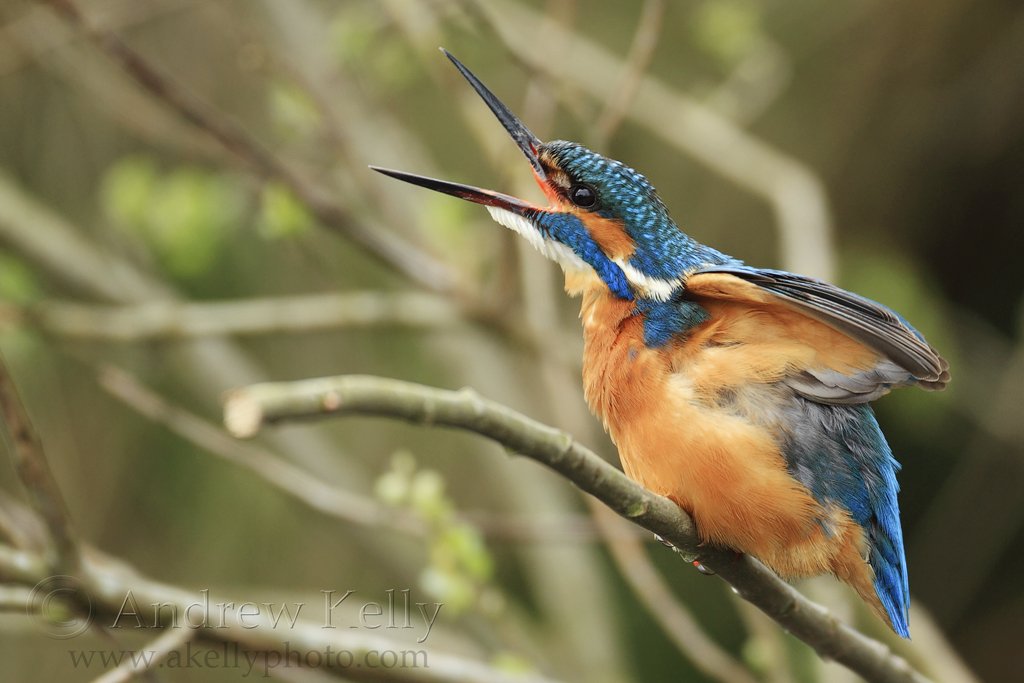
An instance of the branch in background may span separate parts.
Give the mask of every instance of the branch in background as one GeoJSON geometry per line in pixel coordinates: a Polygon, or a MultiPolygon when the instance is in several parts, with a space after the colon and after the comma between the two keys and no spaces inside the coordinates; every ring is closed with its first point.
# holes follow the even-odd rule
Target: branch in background
{"type": "MultiPolygon", "coordinates": [[[[317,511],[348,523],[385,528],[415,536],[422,536],[428,531],[420,519],[406,512],[388,507],[371,498],[347,492],[331,485],[259,446],[239,442],[217,426],[161,397],[124,370],[104,365],[98,372],[98,380],[101,387],[128,407],[208,452],[252,472],[274,487],[317,511]]],[[[602,540],[590,519],[584,516],[527,517],[468,512],[460,514],[458,518],[479,528],[489,539],[531,543],[597,542],[602,540]]],[[[640,540],[633,528],[619,528],[610,536],[612,540],[640,540]]]]}
{"type": "Polygon", "coordinates": [[[14,613],[24,615],[32,609],[33,605],[33,592],[29,587],[23,586],[0,586],[0,613],[14,613]]]}
{"type": "Polygon", "coordinates": [[[704,100],[706,106],[726,117],[739,126],[749,126],[772,105],[790,82],[793,68],[789,57],[778,44],[766,37],[760,37],[741,62],[734,67],[730,73],[704,100]]]}
{"type": "Polygon", "coordinates": [[[623,66],[624,70],[616,86],[614,96],[606,99],[604,109],[593,127],[594,147],[599,149],[606,148],[609,142],[624,120],[642,79],[650,63],[659,40],[666,6],[665,0],[646,0],[643,6],[628,55],[623,66]]]}
{"type": "Polygon", "coordinates": [[[78,546],[64,500],[46,458],[41,441],[36,433],[18,393],[4,359],[0,355],[0,415],[11,441],[11,455],[16,473],[27,493],[32,507],[46,524],[55,555],[52,563],[55,574],[75,574],[80,561],[78,546]]]}
{"type": "MultiPolygon", "coordinates": [[[[636,538],[609,543],[608,547],[615,565],[649,614],[660,626],[665,634],[696,668],[710,678],[725,683],[757,683],[757,679],[739,662],[719,646],[707,635],[693,616],[676,598],[645,552],[643,544],[636,538]]],[[[611,534],[627,524],[606,508],[594,502],[593,507],[594,519],[611,534]]]]}
{"type": "Polygon", "coordinates": [[[935,676],[941,676],[942,683],[981,683],[981,681],[968,667],[957,652],[952,648],[932,614],[918,603],[910,606],[910,619],[914,626],[913,641],[901,640],[897,641],[896,647],[903,649],[910,655],[924,659],[932,672],[937,672],[935,676]]]}
{"type": "MultiPolygon", "coordinates": [[[[175,293],[167,284],[145,273],[126,260],[103,250],[83,236],[90,232],[82,226],[73,224],[25,192],[0,169],[0,240],[54,279],[85,295],[122,304],[134,304],[175,300],[175,293]]],[[[206,338],[192,343],[176,345],[161,356],[162,363],[173,365],[183,386],[202,404],[219,395],[227,388],[268,376],[268,371],[230,340],[219,338],[206,338]]],[[[370,484],[365,472],[358,463],[338,457],[338,445],[320,435],[307,431],[271,437],[284,450],[303,460],[304,465],[319,474],[329,473],[358,487],[370,484]]],[[[381,537],[378,548],[388,552],[387,540],[381,537]]]]}
{"type": "MultiPolygon", "coordinates": [[[[37,64],[85,95],[92,103],[120,126],[139,137],[187,158],[213,160],[222,164],[229,160],[223,148],[211,139],[185,122],[176,114],[142,92],[119,72],[111,69],[108,61],[80,39],[80,35],[47,7],[30,7],[0,29],[0,77],[31,63],[37,64]]],[[[110,5],[97,9],[103,13],[104,23],[110,29],[126,30],[162,17],[189,9],[201,0],[159,0],[155,2],[110,5]]]]}
{"type": "Polygon", "coordinates": [[[692,520],[677,504],[647,491],[566,434],[483,398],[468,389],[453,392],[380,377],[347,376],[286,383],[265,383],[237,389],[225,401],[225,423],[230,432],[240,437],[254,436],[266,424],[336,415],[372,415],[403,419],[413,423],[451,427],[477,433],[555,470],[626,518],[671,542],[679,551],[693,555],[734,587],[739,593],[824,657],[836,660],[867,679],[881,683],[922,683],[928,680],[885,646],[838,622],[823,608],[809,601],[756,560],[724,549],[699,547],[692,520]]]}
{"type": "Polygon", "coordinates": [[[47,529],[39,517],[7,491],[0,489],[0,543],[5,543],[14,547],[39,553],[44,553],[49,542],[47,529]]]}
{"type": "MultiPolygon", "coordinates": [[[[124,304],[130,304],[176,298],[173,290],[165,283],[142,271],[126,260],[103,250],[85,237],[90,231],[82,226],[71,223],[20,188],[0,168],[0,240],[53,279],[86,296],[124,304]]],[[[231,340],[222,338],[207,338],[161,350],[160,363],[197,404],[205,405],[230,387],[248,383],[268,376],[268,371],[231,340]]],[[[273,433],[268,439],[278,451],[287,453],[312,474],[335,481],[345,481],[352,489],[367,490],[373,481],[365,466],[356,459],[344,457],[337,442],[314,429],[273,433]]],[[[384,567],[407,573],[413,560],[387,533],[364,536],[363,543],[368,551],[381,558],[384,567]]]]}
{"type": "Polygon", "coordinates": [[[206,133],[234,156],[260,176],[278,181],[287,187],[324,226],[345,237],[410,280],[430,290],[445,293],[457,293],[459,285],[457,274],[449,267],[393,233],[373,229],[358,222],[342,207],[331,200],[326,192],[303,178],[232,121],[214,110],[157,69],[125,43],[113,32],[91,24],[71,0],[40,0],[50,5],[70,24],[82,32],[144,90],[181,116],[187,122],[206,133]]]}
{"type": "MultiPolygon", "coordinates": [[[[194,629],[194,638],[208,645],[228,644],[237,646],[240,661],[247,661],[249,656],[259,655],[254,669],[262,674],[265,661],[272,672],[274,659],[281,664],[298,659],[323,672],[352,681],[380,681],[381,669],[358,666],[361,656],[369,652],[425,652],[419,666],[398,666],[386,668],[387,680],[397,683],[555,683],[542,675],[509,673],[480,662],[420,644],[368,634],[365,629],[325,628],[323,623],[297,619],[293,625],[289,616],[282,620],[266,612],[240,614],[248,603],[206,591],[201,594],[151,580],[117,561],[104,557],[96,551],[84,548],[80,579],[90,598],[92,623],[99,626],[110,624],[121,614],[123,628],[126,596],[130,595],[137,606],[159,605],[159,609],[141,609],[129,618],[127,628],[135,628],[141,619],[142,628],[163,629],[179,626],[188,618],[201,627],[194,629]],[[200,625],[201,618],[195,616],[195,605],[217,605],[216,612],[206,626],[200,625]],[[350,660],[338,655],[347,653],[355,658],[350,660]]],[[[34,586],[50,574],[49,566],[38,556],[0,545],[0,578],[17,585],[34,586]]]]}
{"type": "Polygon", "coordinates": [[[24,191],[4,170],[0,168],[0,241],[61,283],[75,290],[103,300],[124,303],[137,303],[148,300],[171,298],[171,290],[167,285],[149,276],[129,262],[104,251],[87,238],[89,231],[64,219],[61,215],[24,191]]]}
{"type": "Polygon", "coordinates": [[[50,333],[66,337],[136,342],[153,339],[308,332],[328,329],[378,327],[400,327],[450,329],[464,319],[459,308],[447,298],[422,292],[365,292],[330,293],[231,301],[212,301],[193,303],[165,300],[125,306],[102,306],[63,301],[46,301],[23,308],[0,304],[0,327],[28,323],[50,333]]]}
{"type": "Polygon", "coordinates": [[[739,616],[745,625],[748,637],[744,647],[745,659],[751,662],[751,666],[760,674],[761,683],[789,683],[797,679],[794,675],[794,663],[790,661],[789,642],[787,637],[769,617],[750,603],[742,599],[736,593],[732,593],[731,597],[739,616]]]}
{"type": "MultiPolygon", "coordinates": [[[[129,305],[178,300],[170,287],[122,258],[101,249],[85,237],[89,231],[82,226],[71,223],[20,188],[16,182],[0,169],[0,243],[7,245],[50,277],[78,292],[106,301],[129,305]]],[[[227,387],[241,385],[268,374],[231,340],[217,338],[206,338],[193,343],[176,345],[172,353],[161,357],[180,369],[179,377],[192,396],[201,402],[220,395],[227,387]]],[[[366,490],[372,482],[364,468],[355,460],[339,457],[338,444],[309,429],[297,432],[271,434],[270,439],[280,452],[287,452],[314,475],[347,482],[352,489],[366,490]]],[[[509,539],[537,537],[533,530],[546,524],[545,518],[519,523],[493,514],[479,517],[480,524],[493,525],[495,532],[509,539]]],[[[376,535],[366,541],[399,568],[407,562],[405,554],[396,549],[387,535],[376,535]]],[[[566,525],[565,533],[585,539],[593,537],[593,525],[566,525]]],[[[540,348],[520,335],[523,345],[532,351],[540,348]]],[[[0,508],[0,527],[4,514],[0,508]]]]}
{"type": "Polygon", "coordinates": [[[115,668],[96,678],[93,683],[126,683],[136,676],[150,671],[155,667],[160,667],[162,662],[173,652],[195,638],[196,629],[188,627],[179,628],[165,628],[163,632],[151,642],[144,645],[141,651],[146,655],[136,658],[132,657],[126,658],[115,668]]]}
{"type": "Polygon", "coordinates": [[[143,385],[127,372],[110,366],[102,366],[98,373],[98,382],[102,388],[125,405],[208,452],[258,475],[268,483],[323,514],[348,522],[368,526],[380,526],[415,535],[421,535],[426,530],[417,520],[388,509],[372,500],[337,489],[269,451],[252,444],[240,443],[215,425],[190,412],[170,403],[143,385]]]}
{"type": "Polygon", "coordinates": [[[992,328],[973,313],[963,310],[956,311],[953,325],[962,339],[960,349],[971,349],[960,357],[957,391],[953,396],[958,411],[980,428],[964,445],[961,458],[932,496],[911,546],[910,555],[923,560],[925,566],[949,556],[948,537],[963,538],[958,544],[973,561],[957,573],[957,582],[949,582],[941,575],[925,574],[918,583],[942,595],[944,600],[931,606],[940,622],[953,624],[964,618],[967,609],[999,569],[1002,559],[1015,542],[1024,523],[1024,510],[1021,506],[1019,492],[1024,484],[1024,470],[1020,466],[1024,443],[1024,423],[1021,419],[1021,388],[1024,384],[1024,308],[1019,308],[1017,325],[1011,336],[992,328]],[[977,508],[980,502],[986,516],[963,515],[963,510],[977,508]]]}
{"type": "MultiPolygon", "coordinates": [[[[73,39],[65,32],[54,32],[50,23],[53,19],[52,12],[39,8],[27,8],[2,27],[6,39],[13,36],[14,40],[5,40],[0,43],[0,76],[6,76],[25,69],[31,64],[31,60],[41,54],[69,47],[73,39]],[[27,45],[18,38],[30,36],[35,44],[27,45]]],[[[117,3],[99,9],[109,27],[121,30],[133,28],[157,19],[189,9],[202,0],[158,0],[154,2],[125,4],[117,3]]]]}

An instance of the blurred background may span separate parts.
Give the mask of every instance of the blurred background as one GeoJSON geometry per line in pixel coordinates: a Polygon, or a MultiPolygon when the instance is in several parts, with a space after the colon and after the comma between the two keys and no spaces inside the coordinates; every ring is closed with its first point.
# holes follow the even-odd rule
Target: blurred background
{"type": "MultiPolygon", "coordinates": [[[[1024,353],[1020,256],[1024,214],[1024,5],[1000,0],[797,1],[715,0],[623,2],[427,0],[79,0],[80,20],[39,1],[0,0],[0,343],[65,494],[79,538],[154,579],[194,591],[210,588],[242,599],[319,602],[330,588],[380,601],[391,588],[444,604],[426,646],[511,671],[537,672],[565,681],[854,681],[659,544],[596,510],[562,479],[479,438],[385,420],[353,419],[278,428],[238,448],[219,429],[223,392],[254,382],[353,373],[379,375],[477,392],[569,432],[615,464],[615,451],[582,402],[577,304],[562,293],[560,272],[473,206],[370,173],[369,162],[541,199],[520,153],[436,47],[454,52],[542,138],[576,139],[647,174],[680,224],[694,237],[751,263],[819,275],[898,309],[951,361],[954,381],[942,395],[903,390],[876,403],[879,420],[903,466],[901,499],[914,606],[911,643],[900,643],[831,578],[804,582],[799,587],[940,680],[1023,680],[1024,589],[1024,353]]],[[[71,667],[67,647],[112,647],[96,633],[56,642],[11,606],[0,617],[3,681],[90,681],[102,671],[71,667]]],[[[0,468],[4,544],[31,543],[34,529],[13,471],[0,468]]],[[[161,671],[166,681],[236,680],[240,670],[161,671]]]]}

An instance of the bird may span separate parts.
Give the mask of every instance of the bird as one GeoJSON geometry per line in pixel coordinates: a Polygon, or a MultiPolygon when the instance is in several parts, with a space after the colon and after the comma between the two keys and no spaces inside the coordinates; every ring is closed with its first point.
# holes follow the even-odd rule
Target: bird
{"type": "Polygon", "coordinates": [[[488,106],[528,160],[548,205],[543,207],[504,193],[375,166],[370,168],[391,177],[484,206],[497,223],[516,232],[564,271],[566,292],[580,298],[584,342],[583,383],[585,399],[614,442],[625,473],[648,490],[671,499],[692,517],[701,542],[755,557],[786,580],[830,573],[850,586],[895,633],[909,639],[909,587],[898,501],[897,463],[869,403],[902,385],[941,391],[950,379],[948,363],[905,318],[879,303],[814,278],[784,271],[754,267],[693,239],[678,226],[648,179],[628,166],[568,140],[540,141],[458,58],[440,49],[488,106]]]}

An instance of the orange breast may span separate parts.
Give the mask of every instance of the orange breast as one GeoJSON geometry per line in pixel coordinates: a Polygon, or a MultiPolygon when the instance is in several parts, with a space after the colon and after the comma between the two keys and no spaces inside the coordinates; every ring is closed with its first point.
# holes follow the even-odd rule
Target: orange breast
{"type": "Polygon", "coordinates": [[[707,306],[713,317],[685,339],[661,349],[647,349],[643,343],[643,319],[632,315],[633,303],[614,298],[599,286],[585,289],[582,313],[585,337],[584,380],[587,402],[604,423],[618,449],[625,473],[648,489],[674,500],[693,516],[702,539],[754,555],[784,576],[804,576],[830,571],[846,574],[866,568],[861,556],[863,533],[843,509],[825,509],[787,471],[778,438],[780,403],[788,389],[774,382],[797,363],[806,362],[813,351],[796,346],[759,328],[757,333],[764,343],[745,344],[741,338],[759,324],[756,312],[731,310],[727,304],[707,306]]]}

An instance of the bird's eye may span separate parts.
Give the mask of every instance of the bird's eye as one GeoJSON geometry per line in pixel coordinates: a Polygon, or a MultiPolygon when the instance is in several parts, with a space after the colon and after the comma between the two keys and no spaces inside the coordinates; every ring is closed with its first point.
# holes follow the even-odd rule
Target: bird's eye
{"type": "Polygon", "coordinates": [[[587,185],[581,184],[576,184],[571,187],[568,194],[571,201],[577,206],[584,208],[592,208],[597,202],[597,195],[593,188],[587,185]]]}

